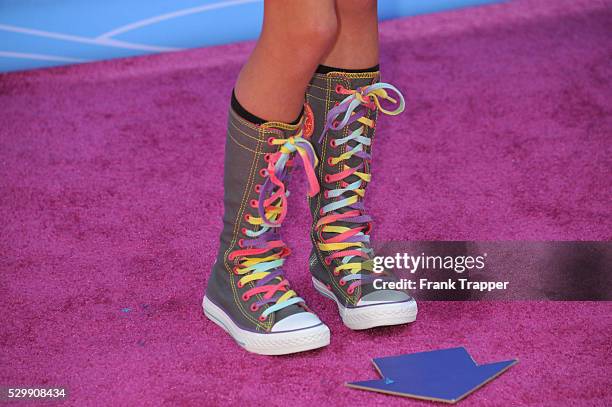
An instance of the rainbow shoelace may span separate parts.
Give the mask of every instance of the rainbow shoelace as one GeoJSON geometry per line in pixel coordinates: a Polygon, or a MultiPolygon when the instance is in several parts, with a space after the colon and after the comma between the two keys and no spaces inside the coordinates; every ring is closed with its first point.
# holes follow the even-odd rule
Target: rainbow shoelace
{"type": "Polygon", "coordinates": [[[346,274],[338,282],[343,286],[350,282],[347,291],[350,295],[358,286],[372,282],[375,278],[385,278],[384,274],[373,274],[372,269],[373,250],[369,246],[370,239],[371,217],[365,214],[363,199],[365,192],[365,185],[370,181],[369,164],[372,156],[366,151],[366,147],[371,145],[371,138],[364,136],[366,128],[375,128],[375,121],[366,117],[369,110],[377,110],[388,115],[397,115],[403,111],[405,104],[403,96],[394,86],[384,83],[378,83],[354,90],[347,89],[337,84],[335,91],[347,96],[328,112],[325,126],[319,140],[320,144],[328,130],[340,130],[355,123],[360,125],[344,137],[330,140],[330,145],[333,150],[346,144],[343,154],[328,159],[328,164],[332,166],[342,165],[341,172],[325,175],[324,182],[328,185],[336,185],[340,187],[324,190],[324,197],[333,200],[320,209],[320,218],[315,226],[320,240],[318,246],[321,251],[329,253],[324,260],[328,266],[335,259],[340,259],[339,265],[335,266],[333,273],[338,277],[344,270],[346,274]],[[393,110],[387,110],[380,105],[382,100],[398,106],[393,110]],[[360,158],[358,166],[349,166],[348,161],[355,157],[360,158]],[[395,94],[396,98],[389,96],[389,90],[395,94]]]}
{"type": "Polygon", "coordinates": [[[309,196],[315,196],[319,190],[314,168],[318,163],[314,149],[300,131],[295,135],[285,139],[270,137],[267,141],[270,146],[281,146],[276,153],[266,154],[264,158],[268,165],[260,170],[260,175],[266,178],[263,185],[257,184],[254,189],[259,195],[259,199],[250,201],[250,206],[257,209],[258,217],[245,213],[245,221],[253,227],[252,231],[244,227],[241,232],[246,237],[238,241],[239,249],[230,253],[229,260],[235,262],[234,273],[241,276],[237,284],[239,288],[250,282],[255,282],[254,286],[243,294],[242,300],[247,301],[254,295],[263,294],[260,300],[253,303],[250,308],[252,312],[257,312],[261,306],[269,304],[259,317],[259,321],[265,321],[270,314],[297,303],[305,304],[304,300],[291,289],[282,269],[286,257],[290,254],[290,250],[281,239],[278,229],[286,215],[289,192],[284,186],[289,174],[289,167],[293,166],[292,157],[295,153],[302,159],[309,184],[309,196]]]}

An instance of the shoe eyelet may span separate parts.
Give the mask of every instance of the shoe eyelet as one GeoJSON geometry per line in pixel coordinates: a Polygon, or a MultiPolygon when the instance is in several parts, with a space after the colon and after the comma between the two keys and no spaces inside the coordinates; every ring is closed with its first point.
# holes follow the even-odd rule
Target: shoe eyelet
{"type": "Polygon", "coordinates": [[[269,162],[270,158],[271,155],[268,153],[267,152],[264,156],[264,160],[267,162],[269,162]]]}
{"type": "Polygon", "coordinates": [[[333,162],[333,157],[329,157],[327,160],[328,165],[332,166],[336,165],[333,162]]]}
{"type": "Polygon", "coordinates": [[[275,139],[274,137],[270,137],[267,139],[267,143],[270,145],[275,145],[272,143],[276,140],[275,139]]]}
{"type": "Polygon", "coordinates": [[[347,290],[348,295],[349,294],[353,294],[354,290],[354,289],[353,287],[349,287],[347,290]]]}
{"type": "Polygon", "coordinates": [[[335,92],[339,94],[341,94],[342,89],[343,89],[342,85],[338,84],[337,84],[335,88],[335,92]]]}
{"type": "Polygon", "coordinates": [[[260,176],[265,178],[266,176],[267,178],[268,172],[266,168],[262,168],[259,172],[259,174],[260,176]]]}
{"type": "Polygon", "coordinates": [[[346,284],[347,283],[343,280],[339,280],[340,287],[341,286],[345,286],[346,284]]]}
{"type": "Polygon", "coordinates": [[[321,208],[319,212],[320,216],[323,216],[325,214],[322,208],[321,208]]]}
{"type": "Polygon", "coordinates": [[[336,148],[337,146],[337,145],[334,139],[330,140],[330,143],[329,143],[332,148],[336,148]]]}
{"type": "Polygon", "coordinates": [[[328,191],[326,189],[324,192],[324,197],[325,199],[329,199],[328,191]]]}
{"type": "Polygon", "coordinates": [[[233,268],[233,272],[235,275],[239,275],[238,268],[239,267],[235,266],[233,268]]]}
{"type": "Polygon", "coordinates": [[[246,221],[248,222],[250,220],[250,216],[248,213],[244,215],[245,222],[246,221]]]}
{"type": "Polygon", "coordinates": [[[330,183],[331,182],[331,178],[328,174],[326,175],[325,175],[324,179],[326,183],[330,183]]]}
{"type": "Polygon", "coordinates": [[[250,206],[254,208],[257,208],[258,206],[258,201],[254,199],[250,201],[250,206]]]}
{"type": "MultiPolygon", "coordinates": [[[[338,276],[340,275],[340,271],[335,269],[334,270],[333,272],[334,276],[338,276]]],[[[341,285],[343,285],[342,283],[341,285]]]]}
{"type": "Polygon", "coordinates": [[[247,235],[247,230],[246,228],[242,228],[241,231],[241,232],[243,235],[247,235]]]}
{"type": "Polygon", "coordinates": [[[335,130],[339,128],[340,122],[338,120],[335,120],[332,124],[331,128],[335,130]]]}
{"type": "Polygon", "coordinates": [[[334,105],[335,106],[339,106],[339,102],[335,102],[334,105]]]}
{"type": "Polygon", "coordinates": [[[238,281],[237,286],[239,288],[243,288],[244,286],[244,284],[242,282],[238,281]]]}
{"type": "Polygon", "coordinates": [[[325,264],[327,265],[331,265],[331,259],[329,257],[325,257],[324,260],[325,264]]]}
{"type": "Polygon", "coordinates": [[[246,294],[246,293],[242,295],[242,300],[244,301],[248,301],[249,299],[249,298],[246,294]]]}
{"type": "Polygon", "coordinates": [[[239,239],[238,242],[238,246],[241,248],[245,247],[244,246],[244,239],[239,239]]]}
{"type": "Polygon", "coordinates": [[[253,312],[257,312],[259,308],[256,303],[253,303],[252,305],[251,303],[250,310],[253,312]]]}
{"type": "Polygon", "coordinates": [[[264,322],[266,319],[266,317],[260,316],[258,319],[259,321],[264,322]]]}
{"type": "Polygon", "coordinates": [[[255,191],[256,193],[260,193],[261,192],[261,188],[262,188],[261,184],[256,184],[255,187],[255,191]]]}

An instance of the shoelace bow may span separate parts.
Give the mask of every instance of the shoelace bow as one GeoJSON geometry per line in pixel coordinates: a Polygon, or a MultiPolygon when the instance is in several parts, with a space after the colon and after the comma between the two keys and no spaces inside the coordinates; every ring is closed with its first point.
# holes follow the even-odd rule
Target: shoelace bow
{"type": "Polygon", "coordinates": [[[371,145],[371,139],[363,135],[367,127],[374,128],[375,121],[366,117],[369,110],[377,110],[388,115],[397,115],[403,111],[405,104],[403,96],[394,86],[384,83],[378,83],[354,90],[337,85],[336,92],[348,96],[329,111],[324,129],[319,140],[320,144],[328,130],[340,130],[354,123],[362,124],[345,137],[331,140],[331,148],[347,145],[345,152],[338,156],[328,158],[328,164],[334,166],[342,164],[341,172],[326,175],[324,181],[328,184],[339,182],[340,188],[324,190],[325,198],[334,200],[321,208],[320,213],[321,217],[316,225],[321,241],[318,245],[319,249],[329,253],[325,260],[326,265],[330,265],[333,259],[341,259],[340,264],[334,268],[334,273],[337,277],[343,270],[348,272],[338,283],[343,286],[351,281],[347,291],[351,295],[357,286],[371,282],[377,278],[385,278],[384,274],[372,274],[372,261],[373,251],[369,246],[371,217],[366,215],[362,199],[365,193],[365,185],[372,179],[368,169],[371,156],[364,148],[371,145]],[[381,105],[381,100],[385,100],[397,106],[394,110],[386,110],[381,105]],[[353,156],[361,159],[359,165],[351,167],[347,163],[353,156]],[[356,225],[352,227],[342,226],[347,223],[356,225]],[[388,91],[395,93],[396,98],[390,96],[388,91]]]}
{"type": "Polygon", "coordinates": [[[228,260],[237,262],[233,273],[242,276],[237,284],[239,288],[250,282],[256,282],[254,286],[243,294],[242,301],[248,301],[253,295],[264,294],[261,299],[251,305],[251,311],[255,312],[265,304],[272,304],[263,311],[258,320],[263,321],[272,313],[294,304],[306,302],[289,288],[289,284],[284,275],[282,268],[286,257],[290,254],[290,250],[281,239],[278,229],[286,216],[288,192],[284,186],[289,174],[288,168],[293,165],[292,156],[296,152],[303,162],[309,184],[309,195],[314,196],[319,190],[314,168],[318,163],[314,149],[299,131],[296,135],[283,139],[270,137],[267,141],[270,146],[281,146],[277,152],[266,154],[264,160],[269,164],[259,172],[266,179],[263,185],[256,185],[255,191],[259,193],[259,199],[250,201],[251,208],[257,208],[258,216],[245,215],[246,222],[253,226],[254,230],[243,228],[242,233],[249,239],[240,239],[238,244],[241,249],[231,252],[228,260]]]}

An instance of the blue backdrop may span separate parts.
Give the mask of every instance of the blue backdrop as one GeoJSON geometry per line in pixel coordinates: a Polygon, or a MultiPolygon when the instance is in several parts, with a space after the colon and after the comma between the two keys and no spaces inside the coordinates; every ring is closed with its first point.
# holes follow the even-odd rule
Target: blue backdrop
{"type": "MultiPolygon", "coordinates": [[[[95,2],[80,0],[0,0],[0,71],[11,71],[151,53],[227,43],[255,38],[260,30],[263,0],[107,0],[103,2],[95,2]]],[[[381,19],[400,17],[480,4],[498,2],[502,0],[379,0],[379,10],[381,19]]]]}

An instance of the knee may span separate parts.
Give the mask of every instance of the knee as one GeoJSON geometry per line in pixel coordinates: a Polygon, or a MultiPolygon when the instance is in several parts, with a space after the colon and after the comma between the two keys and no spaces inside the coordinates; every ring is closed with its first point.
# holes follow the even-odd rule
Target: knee
{"type": "Polygon", "coordinates": [[[335,14],[327,16],[316,16],[319,18],[309,18],[302,21],[295,33],[298,38],[295,38],[297,48],[305,52],[320,56],[327,52],[334,44],[338,34],[338,22],[335,14]]]}
{"type": "Polygon", "coordinates": [[[264,2],[264,23],[261,38],[266,38],[270,42],[307,61],[312,58],[318,59],[328,51],[334,43],[338,34],[338,20],[333,2],[321,1],[318,7],[313,7],[313,1],[295,1],[277,0],[282,3],[268,1],[264,2]]]}

